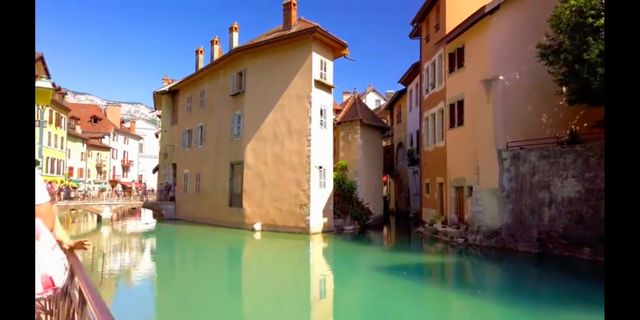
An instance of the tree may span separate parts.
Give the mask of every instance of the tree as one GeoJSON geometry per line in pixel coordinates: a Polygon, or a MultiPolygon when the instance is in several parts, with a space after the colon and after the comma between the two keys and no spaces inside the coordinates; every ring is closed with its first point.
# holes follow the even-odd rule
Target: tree
{"type": "Polygon", "coordinates": [[[552,34],[547,33],[544,41],[537,44],[537,57],[549,68],[549,72],[557,84],[563,88],[563,94],[569,105],[580,104],[586,104],[592,106],[604,106],[604,0],[560,0],[548,21],[552,34]]]}

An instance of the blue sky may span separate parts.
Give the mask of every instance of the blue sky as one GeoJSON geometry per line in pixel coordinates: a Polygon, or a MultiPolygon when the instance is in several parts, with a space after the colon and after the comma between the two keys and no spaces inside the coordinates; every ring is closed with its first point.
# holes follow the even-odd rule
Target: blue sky
{"type": "MultiPolygon", "coordinates": [[[[179,80],[194,71],[194,51],[199,45],[205,48],[206,64],[209,56],[209,40],[219,34],[224,51],[228,52],[228,27],[236,20],[240,27],[240,45],[282,23],[282,0],[36,0],[36,50],[43,52],[54,81],[62,86],[73,90],[91,93],[105,99],[143,103],[152,106],[152,91],[162,85],[161,78],[166,74],[179,80]]],[[[408,67],[419,58],[419,41],[409,39],[410,22],[422,3],[418,0],[299,0],[299,15],[316,22],[348,43],[353,61],[342,58],[336,61],[334,78],[335,86],[334,96],[339,103],[342,90],[363,89],[370,83],[383,94],[385,90],[396,90],[402,87],[397,81],[408,67]]]]}

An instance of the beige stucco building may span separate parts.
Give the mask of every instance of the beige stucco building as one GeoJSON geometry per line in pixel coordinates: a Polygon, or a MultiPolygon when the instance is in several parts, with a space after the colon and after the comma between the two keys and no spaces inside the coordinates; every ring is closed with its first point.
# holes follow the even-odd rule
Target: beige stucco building
{"type": "Polygon", "coordinates": [[[390,128],[362,101],[361,96],[355,93],[346,101],[344,109],[336,120],[336,128],[333,132],[336,136],[336,161],[343,160],[347,162],[349,170],[349,178],[356,181],[358,195],[369,208],[374,216],[383,215],[383,186],[382,182],[383,166],[382,134],[390,128]]]}
{"type": "Polygon", "coordinates": [[[296,0],[283,2],[283,24],[242,45],[238,43],[239,24],[233,23],[229,29],[229,51],[224,55],[217,35],[211,42],[211,61],[204,66],[204,48],[197,48],[195,55],[195,72],[178,81],[164,79],[165,85],[154,92],[155,108],[162,111],[162,123],[160,161],[158,168],[158,190],[175,183],[176,216],[180,219],[248,229],[260,222],[263,230],[272,230],[313,233],[332,229],[333,203],[332,199],[333,137],[333,60],[348,54],[347,44],[315,23],[297,16],[298,4],[296,0]]]}
{"type": "Polygon", "coordinates": [[[464,47],[465,57],[465,68],[448,74],[446,81],[447,121],[446,142],[448,183],[450,195],[449,217],[459,222],[481,224],[495,227],[502,223],[499,187],[500,182],[499,151],[507,148],[507,144],[530,139],[551,138],[548,140],[537,140],[530,143],[554,142],[554,137],[564,135],[573,126],[578,127],[581,132],[593,131],[592,126],[604,117],[603,108],[591,108],[565,105],[557,93],[560,89],[553,81],[544,64],[537,59],[535,44],[543,40],[545,32],[548,32],[547,21],[557,1],[521,0],[494,1],[482,7],[450,32],[442,41],[448,52],[456,48],[464,47]],[[464,126],[455,126],[452,121],[453,110],[459,101],[464,101],[464,126]]]}

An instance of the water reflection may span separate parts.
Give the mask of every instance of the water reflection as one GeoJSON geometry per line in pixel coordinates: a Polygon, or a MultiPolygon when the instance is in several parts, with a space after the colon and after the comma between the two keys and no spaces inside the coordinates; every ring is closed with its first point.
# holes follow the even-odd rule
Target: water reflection
{"type": "Polygon", "coordinates": [[[144,218],[144,211],[128,213],[132,219],[100,222],[80,211],[66,217],[65,224],[92,242],[91,250],[79,254],[87,270],[117,319],[422,319],[533,319],[542,318],[565,319],[603,319],[603,302],[602,265],[575,260],[514,254],[498,251],[452,247],[444,244],[425,240],[404,230],[402,225],[393,223],[380,232],[344,235],[323,234],[310,236],[267,232],[258,234],[246,231],[183,223],[156,223],[144,218]]]}

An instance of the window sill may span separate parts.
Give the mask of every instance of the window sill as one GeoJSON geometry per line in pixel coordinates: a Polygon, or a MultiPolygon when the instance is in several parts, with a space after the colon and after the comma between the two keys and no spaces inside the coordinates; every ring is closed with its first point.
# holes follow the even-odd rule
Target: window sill
{"type": "Polygon", "coordinates": [[[317,85],[327,87],[331,89],[332,89],[336,88],[332,84],[327,82],[327,81],[316,78],[315,80],[314,78],[314,83],[317,85]]]}
{"type": "Polygon", "coordinates": [[[458,73],[464,70],[466,66],[466,65],[464,66],[453,71],[454,72],[449,72],[448,75],[449,77],[458,73]]]}

